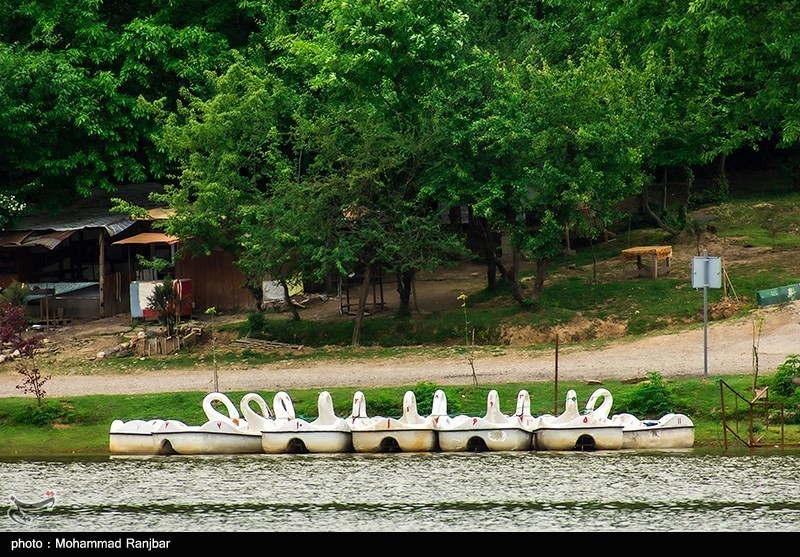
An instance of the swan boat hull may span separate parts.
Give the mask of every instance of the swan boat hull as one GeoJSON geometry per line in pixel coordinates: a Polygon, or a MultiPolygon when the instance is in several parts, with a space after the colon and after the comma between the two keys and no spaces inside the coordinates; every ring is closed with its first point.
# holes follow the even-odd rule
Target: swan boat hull
{"type": "Polygon", "coordinates": [[[119,455],[153,455],[157,454],[157,448],[152,433],[118,432],[109,434],[109,450],[110,454],[119,455]]]}
{"type": "Polygon", "coordinates": [[[436,450],[437,444],[437,438],[436,431],[432,429],[375,429],[362,431],[352,430],[352,444],[355,452],[364,453],[398,452],[431,452],[436,450]]]}
{"type": "Polygon", "coordinates": [[[689,448],[693,447],[695,438],[695,431],[694,426],[690,426],[669,428],[659,428],[643,426],[641,429],[623,430],[623,449],[656,449],[689,448]]]}
{"type": "Polygon", "coordinates": [[[616,450],[622,448],[624,439],[622,426],[564,427],[549,427],[545,426],[534,430],[534,447],[538,450],[570,451],[575,450],[616,450]]]}
{"type": "Polygon", "coordinates": [[[116,455],[157,455],[157,447],[152,432],[164,422],[158,420],[147,421],[141,420],[133,420],[126,423],[116,419],[111,426],[109,434],[109,453],[116,455]]]}
{"type": "Polygon", "coordinates": [[[533,439],[532,432],[516,428],[488,428],[484,429],[437,430],[439,449],[444,452],[460,452],[481,450],[484,446],[488,451],[524,451],[532,449],[533,439]]]}
{"type": "Polygon", "coordinates": [[[168,433],[157,433],[153,434],[155,444],[158,454],[201,455],[218,454],[251,454],[263,452],[260,432],[254,433],[222,432],[195,430],[197,431],[180,431],[168,433]]]}
{"type": "Polygon", "coordinates": [[[263,452],[267,454],[300,453],[348,453],[353,451],[352,435],[350,431],[276,431],[272,432],[262,432],[261,443],[263,452]]]}

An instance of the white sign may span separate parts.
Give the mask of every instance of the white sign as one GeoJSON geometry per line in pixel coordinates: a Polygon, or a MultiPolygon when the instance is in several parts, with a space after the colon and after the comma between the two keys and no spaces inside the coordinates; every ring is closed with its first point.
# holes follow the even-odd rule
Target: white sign
{"type": "Polygon", "coordinates": [[[700,256],[693,257],[692,274],[692,288],[722,288],[722,266],[720,257],[700,256]]]}

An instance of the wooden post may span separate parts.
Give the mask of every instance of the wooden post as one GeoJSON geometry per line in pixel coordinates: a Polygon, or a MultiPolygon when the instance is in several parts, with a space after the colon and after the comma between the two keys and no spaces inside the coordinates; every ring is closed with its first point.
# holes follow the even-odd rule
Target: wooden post
{"type": "Polygon", "coordinates": [[[725,269],[724,262],[724,258],[721,258],[722,274],[722,283],[723,293],[722,298],[723,300],[727,300],[727,275],[725,269]]]}
{"type": "Polygon", "coordinates": [[[558,417],[558,360],[559,342],[559,338],[558,333],[556,333],[555,340],[555,366],[554,389],[554,411],[553,415],[558,417]]]}

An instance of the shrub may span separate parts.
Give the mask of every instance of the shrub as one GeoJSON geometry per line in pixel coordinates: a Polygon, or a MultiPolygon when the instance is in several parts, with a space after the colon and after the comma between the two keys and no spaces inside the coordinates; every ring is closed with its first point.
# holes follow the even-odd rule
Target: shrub
{"type": "Polygon", "coordinates": [[[620,396],[617,413],[626,412],[634,415],[640,419],[657,419],[665,414],[679,411],[674,395],[660,373],[656,371],[651,371],[647,373],[648,381],[641,383],[628,392],[620,396]]]}
{"type": "Polygon", "coordinates": [[[177,321],[177,316],[180,299],[171,279],[165,279],[162,283],[158,284],[154,287],[153,292],[147,300],[149,304],[149,309],[153,310],[157,313],[159,321],[165,328],[168,336],[173,334],[177,321]]]}
{"type": "Polygon", "coordinates": [[[790,354],[784,363],[778,366],[772,380],[772,390],[778,395],[786,397],[791,397],[798,386],[791,381],[796,377],[800,376],[800,355],[796,354],[790,354]]]}
{"type": "Polygon", "coordinates": [[[259,312],[250,312],[247,317],[249,332],[254,334],[263,333],[266,328],[266,319],[264,314],[259,312]]]}
{"type": "Polygon", "coordinates": [[[426,416],[431,413],[434,395],[439,388],[437,385],[429,382],[419,382],[412,389],[416,398],[418,411],[421,416],[426,416]]]}
{"type": "Polygon", "coordinates": [[[0,303],[6,303],[15,306],[24,306],[28,297],[31,293],[30,289],[16,280],[13,280],[9,285],[0,292],[0,303]]]}
{"type": "Polygon", "coordinates": [[[367,416],[401,417],[402,413],[402,397],[391,396],[385,393],[378,393],[366,399],[367,405],[367,416]]]}
{"type": "Polygon", "coordinates": [[[9,424],[26,425],[33,425],[41,427],[48,427],[54,424],[68,424],[76,422],[76,413],[73,407],[68,404],[52,401],[43,404],[29,405],[21,408],[13,412],[9,415],[9,424]]]}

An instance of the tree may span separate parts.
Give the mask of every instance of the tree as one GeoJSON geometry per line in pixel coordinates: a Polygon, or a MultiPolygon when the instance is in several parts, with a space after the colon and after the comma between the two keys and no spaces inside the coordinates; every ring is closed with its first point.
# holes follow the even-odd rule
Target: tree
{"type": "Polygon", "coordinates": [[[304,114],[299,127],[301,140],[312,156],[307,175],[317,186],[318,196],[330,196],[336,214],[329,215],[342,223],[327,257],[344,276],[361,264],[367,268],[354,330],[353,345],[360,344],[360,327],[369,275],[376,265],[398,275],[401,314],[409,312],[409,296],[414,273],[441,264],[452,255],[456,241],[440,227],[441,213],[449,208],[439,206],[424,195],[430,176],[452,148],[447,119],[440,117],[453,109],[442,100],[459,84],[453,78],[469,56],[466,17],[450,2],[327,2],[323,7],[324,23],[292,41],[290,50],[296,56],[291,66],[302,69],[315,96],[314,110],[304,114]]]}
{"type": "Polygon", "coordinates": [[[158,102],[164,110],[173,111],[181,89],[202,86],[203,72],[228,66],[231,42],[240,43],[255,26],[243,8],[219,0],[197,4],[174,2],[152,7],[130,0],[108,3],[85,0],[58,3],[32,3],[4,2],[0,33],[0,72],[5,77],[0,84],[0,175],[5,193],[24,203],[37,202],[38,208],[55,212],[78,196],[88,196],[97,189],[114,191],[122,184],[164,177],[172,168],[150,139],[159,132],[150,103],[158,102]]]}
{"type": "MultiPolygon", "coordinates": [[[[187,104],[174,113],[168,115],[158,144],[170,153],[181,169],[178,182],[166,185],[164,193],[152,195],[152,199],[174,209],[174,216],[156,224],[170,234],[182,239],[182,251],[191,254],[207,254],[218,247],[235,255],[246,278],[246,285],[259,303],[265,273],[275,273],[279,279],[296,274],[296,269],[286,269],[287,276],[276,271],[284,268],[291,253],[285,240],[279,245],[273,243],[281,234],[268,219],[279,216],[290,198],[277,196],[274,206],[269,205],[275,189],[293,178],[296,163],[292,151],[292,117],[295,96],[271,71],[239,61],[221,76],[210,76],[208,98],[201,98],[187,93],[187,104]],[[271,231],[272,237],[262,242],[265,227],[271,231]],[[265,259],[266,249],[271,256],[265,259]]],[[[285,221],[291,223],[291,211],[285,221]]]]}
{"type": "Polygon", "coordinates": [[[26,394],[33,394],[36,398],[37,406],[41,407],[46,393],[44,386],[51,376],[42,374],[35,360],[36,350],[42,346],[42,339],[36,335],[25,335],[26,327],[24,305],[2,301],[0,305],[0,342],[9,343],[19,354],[16,360],[18,373],[23,376],[23,381],[16,387],[26,394]]]}
{"type": "Polygon", "coordinates": [[[613,205],[640,188],[646,177],[642,167],[652,148],[656,129],[652,122],[657,101],[646,72],[638,71],[615,46],[602,41],[562,68],[552,67],[533,51],[522,64],[499,64],[497,68],[497,92],[471,130],[471,139],[476,155],[486,162],[478,163],[471,194],[475,212],[509,237],[512,250],[512,264],[505,274],[519,305],[538,304],[550,261],[562,252],[564,223],[581,223],[586,231],[605,226],[611,217],[613,205]],[[536,273],[530,298],[523,293],[518,264],[523,254],[536,261],[536,273]]]}

